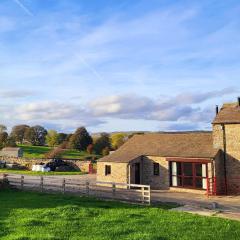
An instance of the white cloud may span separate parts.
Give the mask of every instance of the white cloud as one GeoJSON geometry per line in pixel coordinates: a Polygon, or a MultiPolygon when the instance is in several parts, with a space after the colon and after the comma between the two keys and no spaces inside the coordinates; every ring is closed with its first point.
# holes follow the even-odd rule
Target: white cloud
{"type": "Polygon", "coordinates": [[[33,96],[37,93],[35,91],[25,90],[21,89],[23,90],[0,90],[0,98],[10,99],[19,98],[24,98],[32,96],[33,96]]]}
{"type": "Polygon", "coordinates": [[[19,119],[24,120],[31,120],[35,119],[48,120],[69,119],[75,119],[82,115],[86,115],[86,112],[80,108],[76,106],[69,104],[62,103],[58,102],[45,101],[43,102],[35,102],[27,104],[24,104],[20,106],[16,109],[19,119]]]}
{"type": "Polygon", "coordinates": [[[37,101],[29,103],[19,103],[12,107],[10,112],[6,105],[1,105],[0,108],[5,120],[18,121],[24,122],[28,124],[37,124],[41,123],[47,126],[55,126],[61,129],[73,129],[82,125],[95,127],[109,122],[113,119],[135,120],[133,119],[148,121],[150,125],[152,121],[167,122],[172,124],[170,125],[166,125],[166,129],[178,126],[182,126],[186,123],[190,126],[204,126],[210,123],[214,115],[214,106],[206,104],[211,98],[218,98],[221,96],[232,94],[233,89],[223,89],[223,90],[201,93],[188,93],[182,94],[172,97],[163,97],[160,99],[154,99],[143,96],[131,94],[107,96],[101,98],[95,99],[87,104],[65,103],[61,101],[37,101]]]}
{"type": "Polygon", "coordinates": [[[235,90],[231,88],[221,90],[202,93],[186,93],[180,94],[174,97],[166,97],[162,99],[152,99],[148,97],[144,97],[135,95],[122,95],[108,96],[95,100],[90,104],[90,108],[92,112],[95,116],[102,117],[109,117],[127,119],[144,119],[148,120],[169,121],[187,120],[188,119],[194,121],[201,121],[199,122],[211,121],[211,116],[212,118],[214,112],[214,108],[211,110],[207,109],[203,109],[198,105],[213,98],[222,97],[222,96],[231,94],[235,92],[235,90]]]}
{"type": "Polygon", "coordinates": [[[112,115],[112,116],[116,115],[124,118],[130,116],[134,117],[134,113],[135,115],[136,113],[135,118],[138,118],[138,114],[142,115],[147,111],[151,111],[151,109],[154,105],[154,102],[150,99],[146,97],[139,96],[132,94],[134,95],[122,95],[108,96],[98,99],[97,99],[90,103],[90,108],[95,116],[105,116],[112,115]]]}

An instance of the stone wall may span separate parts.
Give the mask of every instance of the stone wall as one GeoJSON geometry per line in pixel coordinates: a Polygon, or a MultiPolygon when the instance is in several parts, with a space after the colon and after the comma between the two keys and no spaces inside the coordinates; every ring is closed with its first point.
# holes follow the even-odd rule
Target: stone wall
{"type": "Polygon", "coordinates": [[[159,189],[164,190],[169,189],[170,185],[169,180],[169,164],[167,160],[166,162],[166,158],[162,157],[152,156],[146,156],[144,157],[143,158],[143,184],[150,185],[151,187],[151,189],[159,189]],[[153,170],[153,163],[159,163],[160,168],[160,172],[158,176],[155,176],[153,170]]]}
{"type": "Polygon", "coordinates": [[[104,182],[109,182],[124,183],[128,183],[128,163],[124,163],[106,162],[98,162],[97,165],[97,181],[104,182]],[[111,174],[105,176],[105,166],[107,165],[111,166],[111,174]]]}
{"type": "MultiPolygon", "coordinates": [[[[25,166],[26,168],[30,170],[32,169],[32,165],[36,165],[41,163],[45,164],[53,160],[51,159],[34,159],[22,158],[8,157],[4,157],[0,156],[0,161],[4,161],[8,163],[14,163],[22,165],[20,166],[25,166]]],[[[90,161],[77,160],[61,159],[66,162],[77,170],[83,171],[84,172],[88,172],[89,170],[89,164],[92,162],[90,161]]]]}
{"type": "Polygon", "coordinates": [[[104,182],[128,183],[129,183],[129,169],[130,171],[130,183],[135,184],[135,163],[140,162],[140,168],[141,184],[150,185],[152,189],[169,189],[169,176],[168,163],[165,158],[161,157],[148,156],[148,157],[138,158],[130,162],[130,164],[126,163],[104,162],[97,162],[97,181],[104,182]],[[160,172],[159,176],[155,176],[153,173],[153,162],[160,163],[160,172]],[[107,165],[111,166],[111,174],[109,175],[105,176],[105,166],[107,165]]]}
{"type": "MultiPolygon", "coordinates": [[[[225,124],[226,148],[226,168],[227,176],[228,194],[235,193],[240,194],[240,124],[225,124]]],[[[216,159],[216,173],[218,188],[222,192],[224,192],[224,167],[223,154],[216,159]]],[[[223,137],[223,130],[220,124],[213,125],[214,147],[218,149],[224,150],[223,137]]]]}

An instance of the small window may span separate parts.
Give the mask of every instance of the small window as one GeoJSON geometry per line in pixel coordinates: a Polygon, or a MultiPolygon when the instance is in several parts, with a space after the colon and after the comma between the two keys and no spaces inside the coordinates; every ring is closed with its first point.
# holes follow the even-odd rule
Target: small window
{"type": "Polygon", "coordinates": [[[153,163],[153,173],[156,177],[157,176],[160,174],[160,167],[159,163],[153,163]]]}
{"type": "Polygon", "coordinates": [[[105,165],[105,176],[112,174],[111,173],[111,166],[109,165],[105,165]]]}

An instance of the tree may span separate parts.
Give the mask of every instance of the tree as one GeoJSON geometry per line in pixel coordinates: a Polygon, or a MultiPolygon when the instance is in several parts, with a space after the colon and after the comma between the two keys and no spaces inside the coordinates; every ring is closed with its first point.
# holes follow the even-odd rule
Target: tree
{"type": "Polygon", "coordinates": [[[6,146],[7,141],[8,137],[8,133],[6,132],[0,132],[0,149],[6,146]]]}
{"type": "Polygon", "coordinates": [[[4,125],[0,124],[0,133],[2,133],[6,131],[7,129],[8,128],[4,125]]]}
{"type": "Polygon", "coordinates": [[[23,143],[24,139],[25,133],[27,130],[27,129],[31,128],[27,125],[18,125],[14,126],[11,133],[11,137],[12,137],[18,142],[21,144],[23,143]]]}
{"type": "Polygon", "coordinates": [[[58,145],[59,141],[59,137],[58,133],[54,130],[49,130],[47,135],[46,136],[46,141],[48,146],[53,147],[57,145],[58,145]]]}
{"type": "Polygon", "coordinates": [[[92,155],[93,149],[93,144],[90,144],[89,146],[88,144],[87,151],[90,155],[91,153],[92,155]]]}
{"type": "Polygon", "coordinates": [[[105,133],[102,133],[100,137],[96,139],[95,143],[94,144],[94,150],[96,154],[102,154],[103,150],[107,148],[108,148],[108,151],[111,147],[111,144],[109,134],[105,133]]]}
{"type": "Polygon", "coordinates": [[[4,146],[9,147],[16,147],[17,146],[16,142],[14,138],[10,136],[10,137],[7,138],[6,145],[4,146]]]}
{"type": "Polygon", "coordinates": [[[43,146],[45,143],[45,138],[47,134],[47,130],[43,127],[38,125],[37,126],[31,127],[25,132],[25,136],[26,140],[30,142],[32,145],[37,146],[43,146]]]}
{"type": "Polygon", "coordinates": [[[115,133],[117,134],[112,134],[111,138],[111,142],[112,146],[115,150],[117,149],[125,143],[127,139],[127,134],[121,133],[115,133]]]}
{"type": "Polygon", "coordinates": [[[76,130],[76,131],[70,138],[69,142],[69,146],[74,149],[76,149],[80,151],[86,150],[87,146],[91,144],[92,144],[93,141],[92,138],[87,131],[85,127],[81,127],[76,130]]]}
{"type": "Polygon", "coordinates": [[[110,151],[108,147],[104,148],[102,151],[102,155],[105,156],[109,155],[110,151]]]}
{"type": "Polygon", "coordinates": [[[64,133],[59,133],[58,136],[58,144],[61,144],[65,142],[66,141],[67,141],[68,134],[64,133]]]}

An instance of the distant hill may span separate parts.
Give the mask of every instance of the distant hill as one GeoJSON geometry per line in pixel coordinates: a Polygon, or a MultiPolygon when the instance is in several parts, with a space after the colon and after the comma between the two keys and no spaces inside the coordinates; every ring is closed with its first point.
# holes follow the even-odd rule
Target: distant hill
{"type": "MultiPolygon", "coordinates": [[[[105,132],[103,133],[108,133],[111,137],[111,135],[120,133],[128,135],[137,134],[144,134],[151,133],[155,133],[157,132],[145,131],[117,131],[113,132],[105,132]]],[[[104,132],[98,132],[96,133],[91,133],[91,136],[94,137],[100,137],[100,135],[104,132]]]]}

